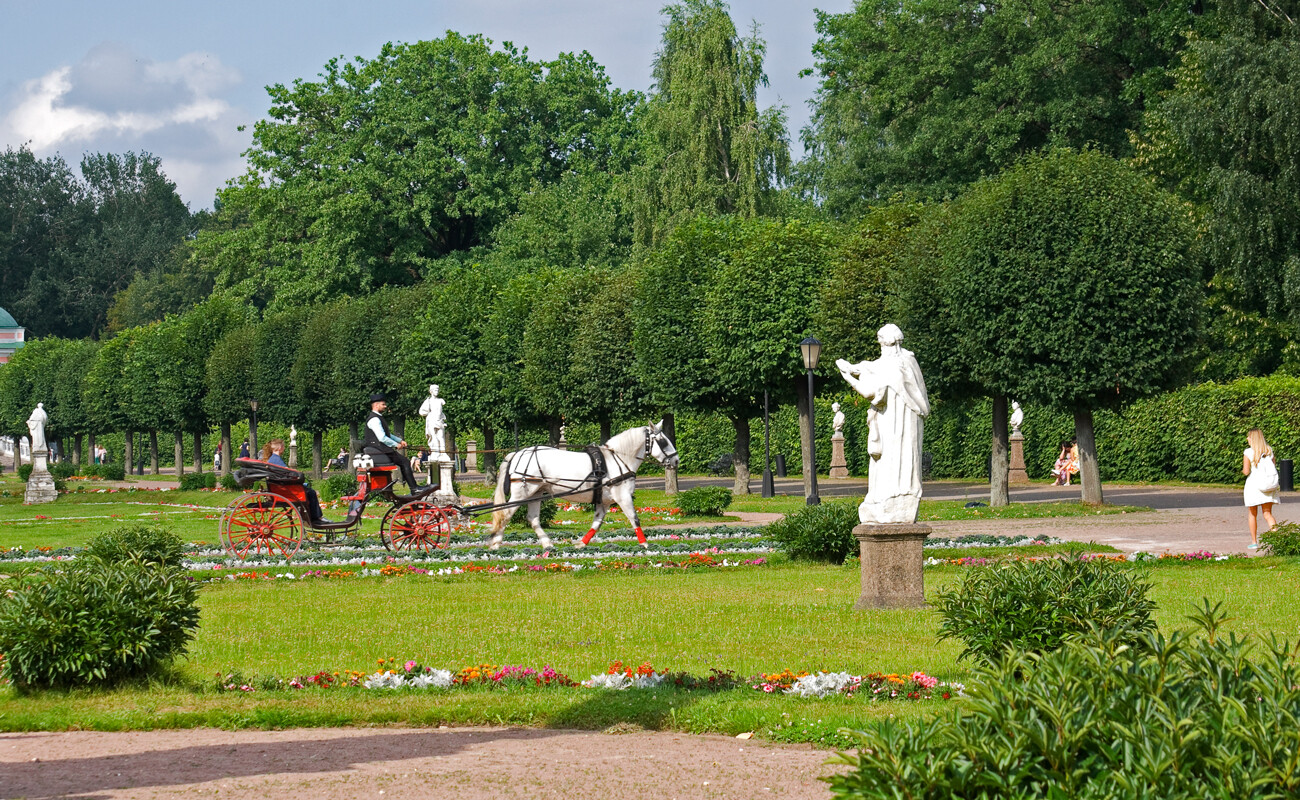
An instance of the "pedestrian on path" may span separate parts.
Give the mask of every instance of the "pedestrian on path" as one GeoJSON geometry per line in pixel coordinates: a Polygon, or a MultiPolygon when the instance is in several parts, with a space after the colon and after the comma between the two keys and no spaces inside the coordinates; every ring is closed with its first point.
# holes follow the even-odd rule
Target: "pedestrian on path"
{"type": "Polygon", "coordinates": [[[1251,543],[1247,549],[1258,549],[1258,514],[1261,508],[1269,531],[1277,524],[1271,510],[1274,504],[1280,502],[1280,482],[1272,451],[1259,428],[1253,428],[1247,433],[1248,447],[1243,452],[1243,464],[1242,471],[1246,478],[1244,492],[1244,503],[1248,510],[1248,527],[1251,537],[1251,543]]]}

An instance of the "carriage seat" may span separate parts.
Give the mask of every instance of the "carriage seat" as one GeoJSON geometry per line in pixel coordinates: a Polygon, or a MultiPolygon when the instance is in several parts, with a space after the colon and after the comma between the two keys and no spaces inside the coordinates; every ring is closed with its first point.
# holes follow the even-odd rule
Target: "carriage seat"
{"type": "Polygon", "coordinates": [[[236,469],[231,473],[235,481],[241,488],[248,488],[261,480],[270,483],[291,484],[304,484],[306,480],[305,474],[301,471],[283,467],[259,460],[239,458],[235,460],[236,469]]]}

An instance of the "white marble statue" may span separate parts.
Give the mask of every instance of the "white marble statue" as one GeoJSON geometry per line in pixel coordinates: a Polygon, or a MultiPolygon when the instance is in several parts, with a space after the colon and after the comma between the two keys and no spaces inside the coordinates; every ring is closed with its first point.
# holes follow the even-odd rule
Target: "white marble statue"
{"type": "Polygon", "coordinates": [[[451,463],[451,458],[447,452],[445,443],[446,419],[444,412],[445,400],[439,396],[439,385],[429,385],[430,394],[423,402],[418,411],[419,415],[425,418],[426,439],[430,452],[430,461],[442,463],[451,463]]]}
{"type": "Polygon", "coordinates": [[[901,347],[902,332],[895,324],[887,324],[877,332],[882,354],[877,360],[852,364],[840,358],[836,363],[844,379],[872,404],[868,412],[870,461],[868,493],[859,507],[859,517],[862,523],[915,523],[921,496],[923,420],[930,412],[927,390],[919,365],[913,353],[901,347]]]}
{"type": "Polygon", "coordinates": [[[839,402],[832,402],[833,420],[833,436],[843,438],[843,427],[845,423],[845,416],[841,409],[839,402]]]}
{"type": "Polygon", "coordinates": [[[292,449],[297,447],[297,435],[296,426],[291,425],[291,429],[289,435],[289,445],[292,449]]]}
{"type": "Polygon", "coordinates": [[[38,403],[26,423],[30,433],[31,445],[32,452],[47,451],[48,447],[45,432],[45,426],[48,421],[48,415],[43,407],[43,403],[38,403]]]}
{"type": "Polygon", "coordinates": [[[1010,422],[1012,429],[1012,435],[1021,436],[1021,426],[1023,422],[1024,416],[1023,410],[1018,402],[1012,401],[1011,405],[1012,411],[1010,418],[1010,422]]]}

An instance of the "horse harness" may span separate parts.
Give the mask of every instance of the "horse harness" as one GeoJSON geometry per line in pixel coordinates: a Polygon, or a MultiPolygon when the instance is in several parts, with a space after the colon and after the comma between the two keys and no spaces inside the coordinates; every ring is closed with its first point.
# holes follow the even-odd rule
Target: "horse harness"
{"type": "MultiPolygon", "coordinates": [[[[584,449],[591,461],[591,471],[588,476],[580,480],[577,487],[569,491],[550,495],[552,499],[580,493],[587,490],[587,483],[591,483],[592,505],[599,505],[602,501],[603,489],[613,486],[636,477],[636,471],[631,469],[613,450],[608,454],[623,471],[615,476],[610,477],[605,448],[597,445],[586,445],[584,449]]],[[[544,481],[548,479],[537,470],[539,474],[535,476],[528,474],[536,464],[538,448],[532,447],[519,453],[528,452],[528,462],[518,479],[526,481],[544,481]]],[[[652,451],[653,441],[651,429],[648,425],[645,429],[645,455],[648,457],[652,451]]],[[[509,469],[507,465],[507,488],[509,485],[509,469]]]]}

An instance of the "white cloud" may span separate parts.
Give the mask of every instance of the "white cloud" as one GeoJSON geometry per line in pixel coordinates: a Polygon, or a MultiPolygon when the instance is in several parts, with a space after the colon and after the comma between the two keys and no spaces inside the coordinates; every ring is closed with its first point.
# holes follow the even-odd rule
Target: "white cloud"
{"type": "Polygon", "coordinates": [[[191,205],[209,206],[214,190],[243,168],[238,154],[248,145],[249,135],[236,129],[248,116],[221,96],[240,84],[240,74],[209,53],[188,53],[173,61],[151,61],[119,45],[106,43],[94,47],[80,62],[55,69],[38,78],[23,83],[0,120],[0,134],[11,146],[26,143],[40,156],[62,151],[74,163],[73,152],[147,150],[161,157],[165,170],[191,205]]]}

